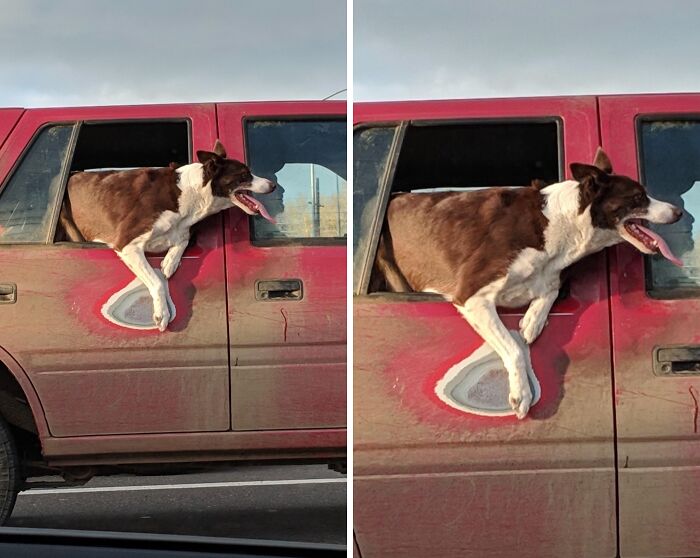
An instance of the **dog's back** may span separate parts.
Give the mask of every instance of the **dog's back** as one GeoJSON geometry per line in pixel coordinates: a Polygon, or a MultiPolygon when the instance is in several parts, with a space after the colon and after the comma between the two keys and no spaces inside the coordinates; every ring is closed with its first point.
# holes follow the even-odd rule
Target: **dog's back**
{"type": "Polygon", "coordinates": [[[89,241],[100,240],[119,250],[135,238],[149,230],[163,211],[177,211],[180,191],[177,185],[177,177],[175,169],[169,168],[143,168],[125,171],[78,172],[71,175],[67,186],[66,197],[61,213],[61,222],[67,237],[73,241],[89,241]]]}
{"type": "Polygon", "coordinates": [[[543,200],[537,184],[524,188],[493,188],[467,192],[405,193],[392,197],[388,206],[386,219],[378,252],[377,267],[392,290],[435,291],[450,295],[455,302],[463,301],[504,272],[517,252],[528,247],[542,249],[546,220],[541,210],[543,200]]]}

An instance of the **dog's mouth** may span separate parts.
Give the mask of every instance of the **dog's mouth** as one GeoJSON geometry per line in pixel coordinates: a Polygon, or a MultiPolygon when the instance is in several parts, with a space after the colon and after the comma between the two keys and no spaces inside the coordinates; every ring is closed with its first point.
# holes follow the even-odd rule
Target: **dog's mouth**
{"type": "Polygon", "coordinates": [[[263,204],[256,199],[252,197],[250,191],[246,190],[240,190],[235,192],[234,193],[234,197],[240,207],[250,215],[259,215],[272,223],[276,223],[275,219],[271,216],[263,204]]]}
{"type": "Polygon", "coordinates": [[[641,219],[627,219],[623,224],[623,230],[628,234],[622,234],[623,237],[632,237],[630,238],[625,238],[643,252],[650,254],[660,254],[665,258],[677,266],[682,267],[684,262],[675,256],[664,239],[656,233],[643,225],[641,219]]]}

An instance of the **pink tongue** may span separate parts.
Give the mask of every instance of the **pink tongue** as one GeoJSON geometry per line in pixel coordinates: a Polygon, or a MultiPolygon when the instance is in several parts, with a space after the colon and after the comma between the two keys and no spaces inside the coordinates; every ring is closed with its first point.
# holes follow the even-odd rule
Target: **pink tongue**
{"type": "Polygon", "coordinates": [[[654,239],[657,243],[659,250],[664,257],[679,267],[683,267],[683,261],[674,255],[663,238],[651,230],[647,228],[640,225],[636,225],[640,230],[646,234],[654,239]]]}
{"type": "Polygon", "coordinates": [[[263,204],[254,198],[246,194],[241,194],[241,196],[251,203],[259,213],[260,215],[272,223],[276,225],[276,220],[270,215],[263,204]]]}

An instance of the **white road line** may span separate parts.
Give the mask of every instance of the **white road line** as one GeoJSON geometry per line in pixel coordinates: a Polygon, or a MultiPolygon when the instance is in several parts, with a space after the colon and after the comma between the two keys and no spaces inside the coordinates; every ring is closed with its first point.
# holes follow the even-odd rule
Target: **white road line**
{"type": "Polygon", "coordinates": [[[347,478],[320,478],[316,479],[263,480],[251,481],[223,482],[183,484],[153,485],[121,486],[78,488],[32,489],[19,493],[20,496],[32,495],[55,494],[64,494],[131,491],[162,490],[188,489],[199,488],[222,488],[290,485],[322,484],[339,483],[347,483],[347,478]]]}

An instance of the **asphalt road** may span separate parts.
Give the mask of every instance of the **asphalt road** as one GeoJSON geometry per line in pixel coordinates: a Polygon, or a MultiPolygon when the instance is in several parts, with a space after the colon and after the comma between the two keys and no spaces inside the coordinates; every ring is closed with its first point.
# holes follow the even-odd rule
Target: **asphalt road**
{"type": "Polygon", "coordinates": [[[230,471],[168,476],[139,476],[125,475],[97,478],[78,488],[34,489],[20,493],[8,526],[140,532],[286,540],[346,544],[346,477],[320,465],[299,466],[248,466],[235,468],[230,471]]]}

